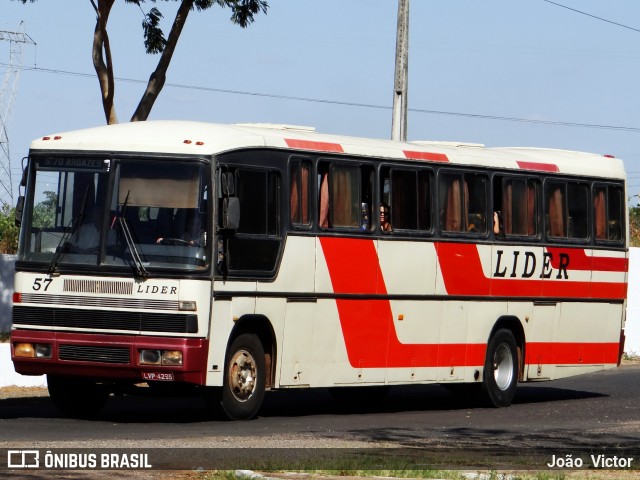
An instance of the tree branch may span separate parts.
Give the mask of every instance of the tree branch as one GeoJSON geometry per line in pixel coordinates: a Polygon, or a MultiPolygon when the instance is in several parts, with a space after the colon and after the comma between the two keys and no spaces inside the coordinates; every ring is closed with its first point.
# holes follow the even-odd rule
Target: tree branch
{"type": "MultiPolygon", "coordinates": [[[[96,26],[94,32],[94,37],[92,53],[93,62],[100,86],[104,113],[108,124],[113,124],[118,122],[114,106],[114,93],[115,85],[113,71],[113,65],[107,28],[108,17],[115,0],[98,0],[97,11],[96,26]]],[[[92,3],[95,7],[93,0],[92,3]]]]}
{"type": "Polygon", "coordinates": [[[130,121],[146,121],[155,102],[166,81],[166,74],[183,28],[189,13],[193,7],[194,0],[182,0],[174,21],[164,49],[161,55],[156,68],[151,75],[144,93],[135,112],[130,121]]]}

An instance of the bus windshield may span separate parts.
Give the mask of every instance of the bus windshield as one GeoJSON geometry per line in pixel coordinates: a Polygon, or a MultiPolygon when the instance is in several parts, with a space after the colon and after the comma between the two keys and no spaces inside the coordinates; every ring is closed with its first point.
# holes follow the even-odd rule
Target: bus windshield
{"type": "Polygon", "coordinates": [[[131,268],[142,276],[155,269],[202,270],[208,268],[207,241],[207,198],[206,165],[193,162],[168,162],[160,160],[146,160],[118,161],[54,157],[34,159],[32,198],[28,199],[23,232],[22,260],[47,263],[50,273],[60,266],[102,266],[131,268]]]}

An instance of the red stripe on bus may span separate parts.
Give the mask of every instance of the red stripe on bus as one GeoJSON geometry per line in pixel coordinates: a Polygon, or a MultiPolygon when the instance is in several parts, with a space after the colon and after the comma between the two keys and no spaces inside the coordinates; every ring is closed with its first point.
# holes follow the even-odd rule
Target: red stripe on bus
{"type": "Polygon", "coordinates": [[[307,150],[322,151],[334,152],[343,153],[344,151],[341,145],[336,143],[323,142],[313,141],[294,139],[285,139],[285,141],[290,148],[303,149],[307,150]]]}
{"type": "MultiPolygon", "coordinates": [[[[615,299],[625,299],[627,286],[625,282],[580,282],[562,278],[557,280],[554,273],[550,279],[519,279],[488,277],[484,274],[477,247],[473,244],[449,243],[436,242],[439,265],[447,293],[451,295],[525,297],[560,298],[615,299]]],[[[571,262],[568,271],[573,269],[571,262]]],[[[571,254],[573,259],[573,250],[571,254]]]]}
{"type": "MultiPolygon", "coordinates": [[[[386,299],[337,299],[336,302],[350,365],[355,368],[386,368],[450,366],[475,366],[484,364],[486,345],[482,344],[404,344],[397,338],[390,301],[386,299]]],[[[321,237],[320,241],[335,294],[345,294],[385,295],[387,292],[373,240],[348,239],[331,237],[321,237]]]]}
{"type": "Polygon", "coordinates": [[[414,151],[404,150],[403,153],[407,159],[418,160],[434,161],[439,162],[450,162],[446,154],[436,153],[430,152],[414,151]]]}
{"type": "MultiPolygon", "coordinates": [[[[402,368],[472,366],[484,366],[486,352],[486,343],[424,344],[404,344],[398,338],[389,299],[355,299],[337,298],[336,303],[350,366],[354,368],[402,368]]],[[[386,295],[387,291],[374,242],[369,240],[322,237],[320,242],[327,265],[333,289],[335,294],[386,295]]],[[[461,293],[465,295],[493,295],[528,296],[531,292],[527,285],[532,284],[541,285],[543,281],[499,281],[496,288],[483,276],[476,245],[437,243],[441,265],[446,257],[443,274],[449,293],[461,293]],[[469,265],[469,260],[475,259],[477,264],[469,265]],[[456,287],[451,289],[452,277],[456,287]],[[456,263],[456,259],[462,260],[462,264],[456,263]],[[478,270],[483,278],[478,279],[478,270]]],[[[527,344],[525,364],[565,364],[570,365],[612,363],[617,363],[619,343],[570,343],[536,342],[527,344]]],[[[545,296],[585,296],[597,289],[603,289],[602,298],[619,298],[625,285],[598,283],[596,288],[590,290],[589,282],[548,281],[549,289],[544,291],[545,296]],[[580,295],[573,294],[572,289],[580,289],[580,295]]]]}
{"type": "Polygon", "coordinates": [[[542,171],[551,172],[558,172],[560,171],[558,166],[554,164],[550,164],[534,162],[517,161],[519,168],[526,170],[542,171]]]}
{"type": "Polygon", "coordinates": [[[563,365],[613,364],[617,364],[618,360],[619,347],[619,343],[610,342],[608,343],[580,343],[558,342],[532,342],[526,344],[525,363],[535,365],[540,364],[563,365]]]}
{"type": "Polygon", "coordinates": [[[609,257],[587,256],[584,249],[572,249],[547,247],[547,251],[552,254],[551,264],[554,269],[558,269],[560,262],[560,253],[570,254],[571,261],[569,267],[571,270],[575,270],[621,272],[628,272],[628,259],[623,257],[609,257]]]}

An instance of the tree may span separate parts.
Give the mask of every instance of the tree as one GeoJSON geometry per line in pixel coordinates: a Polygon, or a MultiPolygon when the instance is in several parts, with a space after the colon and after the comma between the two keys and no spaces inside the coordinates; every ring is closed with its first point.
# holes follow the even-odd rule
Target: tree
{"type": "MultiPolygon", "coordinates": [[[[167,38],[159,24],[163,16],[157,8],[153,7],[145,15],[142,23],[145,49],[148,54],[160,54],[160,58],[148,81],[145,91],[130,121],[143,121],[147,119],[155,102],[165,83],[167,71],[188,15],[194,8],[198,11],[207,10],[214,6],[231,8],[231,22],[244,28],[254,22],[255,16],[261,12],[266,14],[268,7],[266,0],[172,0],[180,3],[167,38]]],[[[94,32],[92,53],[93,63],[100,85],[104,114],[108,124],[113,124],[118,122],[114,104],[115,82],[112,57],[107,26],[110,13],[116,0],[89,0],[96,13],[96,24],[94,32]]],[[[134,4],[140,8],[147,0],[125,0],[126,3],[134,4]]],[[[20,0],[24,5],[28,1],[32,3],[37,0],[20,0]]],[[[148,0],[155,4],[157,0],[148,0]]]]}
{"type": "Polygon", "coordinates": [[[56,192],[50,191],[43,191],[44,195],[46,199],[41,201],[34,206],[33,213],[32,226],[36,228],[52,228],[55,226],[56,214],[58,200],[56,192]]]}
{"type": "Polygon", "coordinates": [[[0,254],[13,254],[17,252],[19,232],[18,228],[15,224],[15,207],[13,207],[9,204],[5,203],[0,207],[0,254]]]}
{"type": "Polygon", "coordinates": [[[630,241],[630,246],[635,247],[640,247],[640,205],[634,207],[629,207],[629,219],[630,241]]]}

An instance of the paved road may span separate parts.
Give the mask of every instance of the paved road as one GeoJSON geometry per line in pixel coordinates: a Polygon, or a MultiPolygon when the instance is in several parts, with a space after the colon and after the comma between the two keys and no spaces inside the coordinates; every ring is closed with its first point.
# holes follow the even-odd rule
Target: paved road
{"type": "Polygon", "coordinates": [[[277,392],[268,394],[259,418],[248,422],[212,421],[199,398],[163,398],[121,397],[111,398],[102,414],[94,421],[61,418],[47,397],[0,400],[0,447],[31,446],[47,448],[92,446],[102,448],[179,446],[184,447],[231,447],[235,445],[262,447],[308,446],[312,447],[409,446],[444,446],[463,447],[489,443],[496,446],[521,447],[581,447],[597,445],[640,445],[640,366],[624,366],[617,369],[552,382],[520,385],[513,406],[501,409],[482,408],[465,399],[453,396],[444,388],[437,386],[395,387],[384,401],[372,404],[366,401],[348,404],[335,401],[326,390],[277,392]]]}

